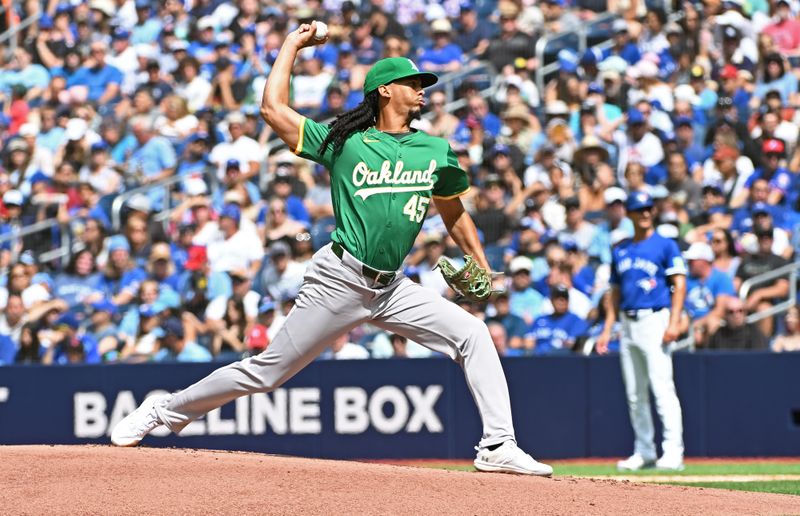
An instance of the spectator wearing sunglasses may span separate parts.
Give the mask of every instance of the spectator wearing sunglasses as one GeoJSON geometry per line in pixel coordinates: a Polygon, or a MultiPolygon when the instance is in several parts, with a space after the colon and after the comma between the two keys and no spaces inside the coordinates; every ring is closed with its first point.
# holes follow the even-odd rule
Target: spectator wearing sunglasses
{"type": "Polygon", "coordinates": [[[768,341],[756,324],[746,322],[746,311],[744,303],[738,298],[732,297],[727,300],[724,314],[725,326],[720,327],[711,337],[708,344],[708,349],[713,350],[759,350],[768,348],[768,341]]]}

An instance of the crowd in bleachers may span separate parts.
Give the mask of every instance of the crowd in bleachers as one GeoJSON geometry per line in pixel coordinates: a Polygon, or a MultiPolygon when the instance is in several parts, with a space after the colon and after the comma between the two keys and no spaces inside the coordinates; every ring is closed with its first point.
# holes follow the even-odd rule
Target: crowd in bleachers
{"type": "MultiPolygon", "coordinates": [[[[643,1],[535,0],[460,2],[456,0],[275,1],[271,0],[36,0],[15,4],[3,22],[36,18],[0,56],[0,364],[232,360],[265,349],[291,308],[312,254],[329,241],[334,224],[328,171],[281,147],[257,110],[265,82],[285,35],[303,21],[326,20],[330,37],[328,44],[303,50],[295,66],[290,101],[297,111],[316,120],[329,120],[361,102],[364,77],[371,64],[381,57],[408,56],[426,70],[459,78],[428,90],[426,114],[414,127],[448,139],[474,186],[463,199],[476,223],[493,269],[507,273],[495,281],[507,291],[483,305],[453,300],[487,322],[498,352],[507,356],[585,353],[600,330],[612,245],[633,235],[623,204],[631,192],[646,191],[654,198],[658,233],[677,240],[690,265],[684,336],[698,348],[800,350],[797,308],[748,324],[746,317],[789,299],[792,289],[787,275],[754,286],[740,300],[740,288],[746,280],[796,261],[800,250],[800,89],[800,5],[794,0],[651,3],[643,1]],[[600,29],[608,43],[596,47],[535,50],[537,42],[566,31],[579,31],[608,11],[616,16],[600,29]],[[560,68],[537,86],[537,70],[552,61],[560,68]],[[59,223],[26,232],[32,224],[49,219],[59,223]]],[[[435,265],[441,254],[459,261],[460,255],[433,206],[403,271],[408,277],[453,299],[435,265]]],[[[365,325],[340,338],[323,357],[343,358],[425,357],[431,353],[419,344],[365,325]]]]}

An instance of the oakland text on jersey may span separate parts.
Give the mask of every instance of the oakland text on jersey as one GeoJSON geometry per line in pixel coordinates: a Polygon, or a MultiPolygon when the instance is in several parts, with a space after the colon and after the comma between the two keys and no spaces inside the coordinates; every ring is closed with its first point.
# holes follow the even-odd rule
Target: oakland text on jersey
{"type": "Polygon", "coordinates": [[[437,164],[436,160],[430,160],[428,168],[423,170],[403,170],[404,162],[399,160],[392,171],[392,163],[388,160],[384,160],[379,171],[371,171],[366,163],[361,161],[354,167],[352,176],[354,185],[360,187],[366,184],[374,188],[361,188],[354,194],[364,199],[374,194],[398,191],[433,190],[433,174],[436,169],[437,164]],[[381,185],[416,185],[397,188],[390,186],[386,187],[381,185]]]}

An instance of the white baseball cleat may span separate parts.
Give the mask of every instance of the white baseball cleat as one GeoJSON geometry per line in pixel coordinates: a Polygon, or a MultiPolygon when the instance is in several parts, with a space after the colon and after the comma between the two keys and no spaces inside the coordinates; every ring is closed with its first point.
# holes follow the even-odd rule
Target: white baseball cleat
{"type": "Polygon", "coordinates": [[[111,441],[114,445],[124,447],[130,447],[138,445],[141,440],[154,429],[163,424],[158,417],[155,408],[157,404],[170,396],[168,395],[154,395],[145,399],[139,407],[116,424],[111,434],[111,441]]]}
{"type": "Polygon", "coordinates": [[[661,470],[678,471],[682,471],[686,468],[683,463],[683,458],[680,456],[676,456],[664,455],[655,462],[655,468],[661,470]]]}
{"type": "Polygon", "coordinates": [[[474,465],[479,471],[488,472],[499,472],[550,477],[553,472],[552,467],[539,462],[519,448],[513,440],[508,440],[494,450],[490,450],[487,448],[478,448],[477,458],[474,461],[474,465]]]}
{"type": "Polygon", "coordinates": [[[655,458],[650,458],[646,459],[637,453],[635,453],[628,458],[617,463],[617,470],[622,471],[637,471],[646,468],[651,468],[656,464],[655,458]]]}

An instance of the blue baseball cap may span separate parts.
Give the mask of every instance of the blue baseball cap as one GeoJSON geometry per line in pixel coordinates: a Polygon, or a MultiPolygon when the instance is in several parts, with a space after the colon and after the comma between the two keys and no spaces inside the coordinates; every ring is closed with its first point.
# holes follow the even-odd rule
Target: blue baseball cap
{"type": "Polygon", "coordinates": [[[53,21],[52,17],[47,14],[43,14],[40,19],[39,22],[39,28],[41,29],[48,30],[53,28],[53,21]]]}
{"type": "Polygon", "coordinates": [[[600,84],[596,82],[593,82],[589,84],[588,89],[588,93],[591,94],[605,94],[605,89],[602,84],[600,84]]]}
{"type": "Polygon", "coordinates": [[[492,156],[494,156],[498,154],[503,154],[507,156],[510,154],[510,150],[509,146],[501,143],[498,143],[493,146],[492,151],[492,156]]]}
{"type": "Polygon", "coordinates": [[[129,31],[122,27],[116,27],[113,32],[111,36],[113,40],[125,40],[129,39],[130,35],[131,35],[129,31]]]}
{"type": "Polygon", "coordinates": [[[198,141],[205,141],[205,142],[209,141],[209,137],[208,133],[204,132],[198,132],[193,134],[188,137],[188,143],[192,143],[198,141]]]}
{"type": "Polygon", "coordinates": [[[145,317],[152,317],[158,314],[155,308],[154,304],[143,304],[139,306],[139,312],[140,316],[145,317]]]}
{"type": "Polygon", "coordinates": [[[150,8],[151,4],[150,5],[150,0],[135,0],[135,5],[136,9],[139,9],[150,8]]]}
{"type": "Polygon", "coordinates": [[[62,14],[64,13],[68,13],[72,11],[72,7],[71,4],[67,3],[59,3],[56,8],[56,15],[62,14]]]}
{"type": "Polygon", "coordinates": [[[653,208],[653,201],[650,195],[645,192],[635,192],[630,194],[626,202],[626,209],[629,211],[638,211],[649,208],[653,208]]]}
{"type": "Polygon", "coordinates": [[[239,169],[240,167],[240,161],[236,159],[228,159],[226,163],[226,169],[229,168],[235,168],[239,169]]]}
{"type": "Polygon", "coordinates": [[[586,66],[595,65],[602,60],[602,52],[596,48],[592,47],[585,50],[582,55],[580,61],[580,65],[586,66]]]}
{"type": "Polygon", "coordinates": [[[353,53],[353,45],[346,41],[342,43],[341,44],[338,49],[340,54],[342,53],[346,53],[348,54],[353,53]]]}
{"type": "Polygon", "coordinates": [[[42,182],[49,184],[51,180],[46,174],[41,171],[36,171],[29,179],[30,184],[33,185],[42,182]]]}
{"type": "Polygon", "coordinates": [[[473,2],[469,1],[464,1],[460,3],[460,10],[461,12],[466,11],[474,11],[475,9],[473,2]]]}
{"type": "Polygon", "coordinates": [[[52,327],[66,326],[74,330],[78,329],[80,322],[74,313],[70,311],[66,311],[59,316],[54,322],[52,327]]]}
{"type": "Polygon", "coordinates": [[[226,217],[234,220],[239,224],[241,217],[241,210],[238,205],[232,204],[226,204],[222,209],[220,213],[220,218],[226,217]]]}
{"type": "Polygon", "coordinates": [[[130,245],[128,241],[125,236],[121,235],[114,235],[108,238],[108,249],[109,253],[119,250],[124,250],[130,252],[130,245]]]}
{"type": "Polygon", "coordinates": [[[635,108],[630,108],[627,113],[627,122],[629,125],[636,124],[644,124],[645,120],[644,114],[639,110],[635,108]]]}
{"type": "Polygon", "coordinates": [[[170,317],[162,324],[163,336],[167,336],[171,335],[175,336],[180,339],[184,339],[184,331],[182,322],[178,318],[174,317],[170,317]]]}
{"type": "Polygon", "coordinates": [[[751,214],[755,215],[760,214],[771,214],[768,204],[763,202],[757,202],[752,205],[750,210],[751,214]]]}
{"type": "Polygon", "coordinates": [[[562,71],[569,73],[573,73],[577,71],[579,60],[576,53],[568,49],[563,49],[558,52],[557,56],[558,62],[562,71]]]}
{"type": "Polygon", "coordinates": [[[272,310],[276,310],[276,303],[269,297],[264,297],[261,301],[258,308],[258,314],[262,314],[272,310]]]}
{"type": "Polygon", "coordinates": [[[91,145],[90,150],[92,153],[104,151],[108,150],[109,146],[105,141],[101,140],[96,142],[91,145]]]}
{"type": "Polygon", "coordinates": [[[96,312],[108,312],[113,315],[117,313],[118,310],[116,305],[107,299],[104,299],[91,305],[92,309],[96,312]]]}
{"type": "Polygon", "coordinates": [[[675,120],[674,125],[676,128],[679,127],[689,125],[687,126],[692,126],[693,122],[692,118],[687,116],[678,116],[675,120]]]}

